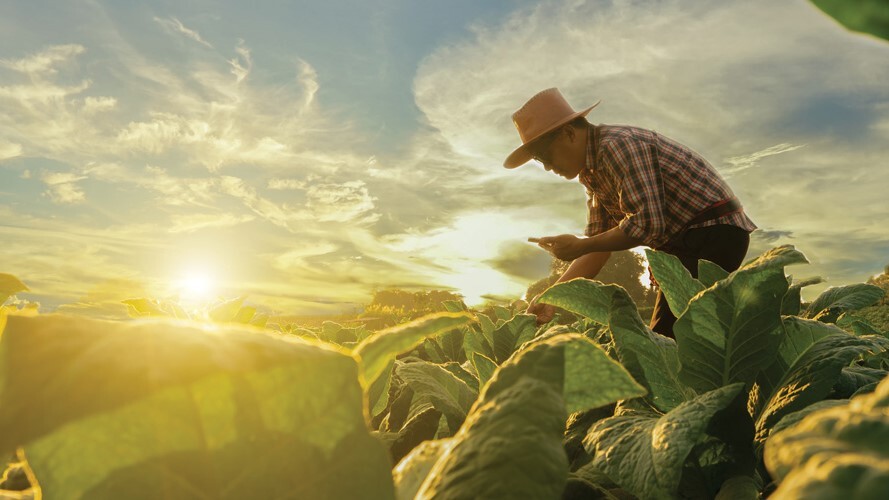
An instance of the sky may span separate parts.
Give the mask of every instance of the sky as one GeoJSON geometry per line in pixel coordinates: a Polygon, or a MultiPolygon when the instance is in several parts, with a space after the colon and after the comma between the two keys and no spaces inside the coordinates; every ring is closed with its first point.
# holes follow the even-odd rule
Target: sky
{"type": "Polygon", "coordinates": [[[17,298],[40,303],[43,310],[75,310],[96,315],[121,308],[119,301],[133,296],[193,300],[247,295],[249,302],[281,314],[323,314],[358,310],[379,289],[451,289],[471,303],[521,297],[529,284],[548,274],[549,256],[526,241],[527,237],[582,232],[586,219],[583,187],[530,164],[514,171],[501,168],[504,158],[520,143],[510,115],[539,90],[557,86],[576,110],[603,101],[587,118],[593,123],[626,124],[655,130],[702,153],[725,178],[760,229],[753,233],[748,258],[780,244],[794,244],[812,263],[787,270],[798,277],[822,276],[826,283],[806,289],[808,298],[827,287],[863,281],[889,265],[889,42],[849,32],[805,1],[755,0],[448,1],[360,0],[239,2],[232,0],[71,1],[5,0],[0,5],[0,271],[16,275],[31,289],[17,298]]]}

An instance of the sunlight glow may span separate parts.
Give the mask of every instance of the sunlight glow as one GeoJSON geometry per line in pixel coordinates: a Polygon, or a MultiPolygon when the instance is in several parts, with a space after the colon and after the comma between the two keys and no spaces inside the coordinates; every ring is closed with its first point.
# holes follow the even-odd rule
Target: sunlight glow
{"type": "Polygon", "coordinates": [[[215,291],[216,286],[215,281],[210,274],[199,270],[193,270],[186,272],[177,284],[177,287],[181,300],[193,302],[207,300],[211,298],[215,291]]]}

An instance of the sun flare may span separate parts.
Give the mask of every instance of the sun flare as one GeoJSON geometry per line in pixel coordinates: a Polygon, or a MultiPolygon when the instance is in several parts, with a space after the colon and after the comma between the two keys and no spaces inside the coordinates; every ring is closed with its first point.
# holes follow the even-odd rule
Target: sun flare
{"type": "Polygon", "coordinates": [[[209,273],[202,271],[193,270],[184,274],[177,284],[180,299],[184,301],[202,301],[211,298],[215,291],[215,281],[209,273]]]}

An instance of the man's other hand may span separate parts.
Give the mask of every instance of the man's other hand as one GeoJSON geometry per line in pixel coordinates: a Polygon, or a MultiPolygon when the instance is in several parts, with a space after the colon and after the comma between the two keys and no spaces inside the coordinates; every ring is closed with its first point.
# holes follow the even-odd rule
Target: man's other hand
{"type": "Polygon", "coordinates": [[[549,252],[554,256],[559,259],[567,261],[571,261],[587,253],[583,247],[583,239],[571,234],[563,234],[561,235],[544,237],[537,239],[537,245],[549,252]]]}
{"type": "Polygon", "coordinates": [[[528,307],[526,311],[527,314],[533,314],[537,316],[537,322],[538,326],[547,323],[553,319],[555,311],[554,306],[548,304],[538,303],[533,301],[528,307]]]}

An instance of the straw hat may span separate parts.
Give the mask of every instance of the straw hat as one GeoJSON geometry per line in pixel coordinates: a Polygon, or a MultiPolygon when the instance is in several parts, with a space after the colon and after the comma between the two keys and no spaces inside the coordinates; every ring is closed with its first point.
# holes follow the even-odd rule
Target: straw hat
{"type": "Polygon", "coordinates": [[[585,116],[602,101],[597,102],[591,106],[579,112],[574,111],[557,88],[550,88],[540,92],[527,101],[512,117],[523,144],[509,155],[504,163],[504,167],[512,169],[522,165],[531,159],[531,153],[528,148],[535,140],[578,117],[585,116]]]}

